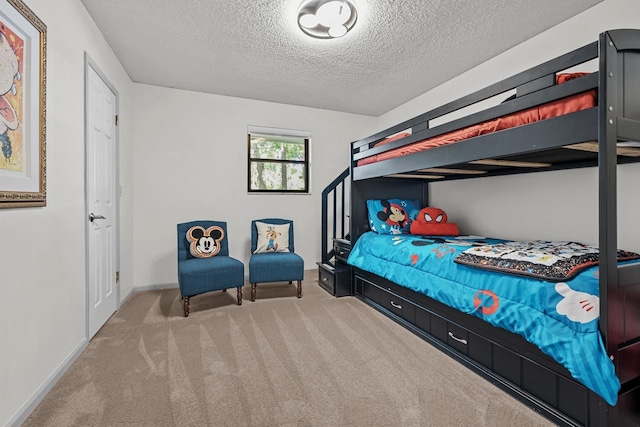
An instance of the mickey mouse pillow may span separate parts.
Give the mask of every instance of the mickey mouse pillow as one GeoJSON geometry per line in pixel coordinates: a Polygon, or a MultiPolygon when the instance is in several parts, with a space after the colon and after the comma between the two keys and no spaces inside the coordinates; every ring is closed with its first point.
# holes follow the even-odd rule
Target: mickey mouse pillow
{"type": "Polygon", "coordinates": [[[221,242],[224,237],[224,232],[222,228],[218,226],[212,226],[205,230],[202,226],[193,226],[186,232],[186,237],[190,244],[189,248],[192,256],[198,258],[209,258],[215,256],[219,253],[221,246],[221,242]]]}
{"type": "Polygon", "coordinates": [[[367,205],[370,229],[380,234],[409,234],[411,222],[415,219],[420,209],[419,200],[390,199],[384,199],[382,200],[366,200],[367,205]]]}

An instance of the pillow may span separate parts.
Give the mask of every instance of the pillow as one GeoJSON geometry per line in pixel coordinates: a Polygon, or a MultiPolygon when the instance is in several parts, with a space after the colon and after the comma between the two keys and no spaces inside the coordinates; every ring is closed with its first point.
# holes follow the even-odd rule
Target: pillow
{"type": "Polygon", "coordinates": [[[280,225],[263,223],[263,222],[256,221],[257,237],[257,245],[256,250],[252,253],[283,252],[289,252],[289,234],[290,224],[284,224],[280,225]]]}
{"type": "Polygon", "coordinates": [[[385,199],[383,200],[367,200],[366,202],[368,211],[369,223],[371,230],[381,234],[409,234],[411,222],[415,219],[420,209],[419,200],[390,199],[385,199]]]}
{"type": "Polygon", "coordinates": [[[410,224],[410,233],[416,235],[457,236],[459,235],[459,231],[457,224],[448,222],[447,214],[441,209],[433,207],[424,207],[419,213],[414,221],[410,224]]]}
{"type": "Polygon", "coordinates": [[[202,226],[193,226],[187,231],[186,236],[187,239],[190,243],[190,252],[193,257],[200,258],[209,258],[215,256],[219,253],[221,246],[221,242],[224,237],[224,232],[222,228],[218,226],[212,226],[205,230],[202,226]]]}

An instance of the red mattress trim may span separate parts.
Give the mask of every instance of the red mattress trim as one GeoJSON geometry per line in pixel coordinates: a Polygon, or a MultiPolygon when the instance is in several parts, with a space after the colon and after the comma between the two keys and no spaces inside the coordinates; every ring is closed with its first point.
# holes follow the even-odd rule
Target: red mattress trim
{"type": "MultiPolygon", "coordinates": [[[[564,98],[474,125],[420,141],[382,153],[364,158],[358,161],[358,166],[360,166],[411,154],[486,134],[547,119],[595,107],[597,94],[595,89],[564,98]]],[[[556,80],[558,84],[581,76],[588,73],[573,73],[569,74],[558,74],[556,80]]],[[[379,142],[374,146],[380,146],[409,135],[409,133],[392,136],[379,142]]]]}

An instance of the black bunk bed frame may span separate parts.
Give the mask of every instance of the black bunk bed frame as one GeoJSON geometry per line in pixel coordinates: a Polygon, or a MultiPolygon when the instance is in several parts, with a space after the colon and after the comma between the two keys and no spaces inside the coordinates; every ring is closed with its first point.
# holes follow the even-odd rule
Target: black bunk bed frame
{"type": "Polygon", "coordinates": [[[531,169],[501,162],[491,165],[481,165],[469,162],[489,159],[496,160],[540,162],[548,164],[536,171],[590,167],[599,168],[600,330],[608,353],[613,361],[622,386],[616,406],[611,407],[601,398],[573,379],[568,371],[521,337],[448,307],[423,295],[362,270],[354,269],[353,277],[356,296],[408,328],[462,363],[507,391],[558,424],[600,426],[640,425],[640,264],[617,266],[616,164],[640,161],[640,157],[619,155],[619,141],[640,141],[640,30],[623,30],[606,31],[594,42],[364,139],[351,144],[350,236],[353,244],[369,227],[365,200],[370,199],[399,198],[417,199],[428,206],[428,183],[479,176],[440,171],[444,168],[484,171],[482,176],[530,173],[531,169]],[[592,108],[405,156],[357,167],[359,159],[407,144],[581,92],[597,89],[598,103],[592,108]],[[430,120],[515,89],[516,99],[433,128],[428,127],[430,120]],[[597,58],[599,63],[599,71],[559,85],[555,85],[555,74],[597,58]],[[411,136],[376,147],[377,141],[411,128],[411,136]]]}

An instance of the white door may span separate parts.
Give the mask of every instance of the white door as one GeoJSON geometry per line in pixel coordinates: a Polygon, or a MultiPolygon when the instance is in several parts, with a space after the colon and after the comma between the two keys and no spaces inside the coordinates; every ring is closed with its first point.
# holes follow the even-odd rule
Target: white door
{"type": "Polygon", "coordinates": [[[86,214],[87,228],[88,308],[89,338],[93,337],[115,311],[118,303],[117,280],[117,220],[116,216],[117,210],[116,191],[117,179],[116,120],[116,95],[91,66],[87,65],[86,113],[87,117],[86,160],[87,174],[86,178],[87,210],[86,214]]]}

